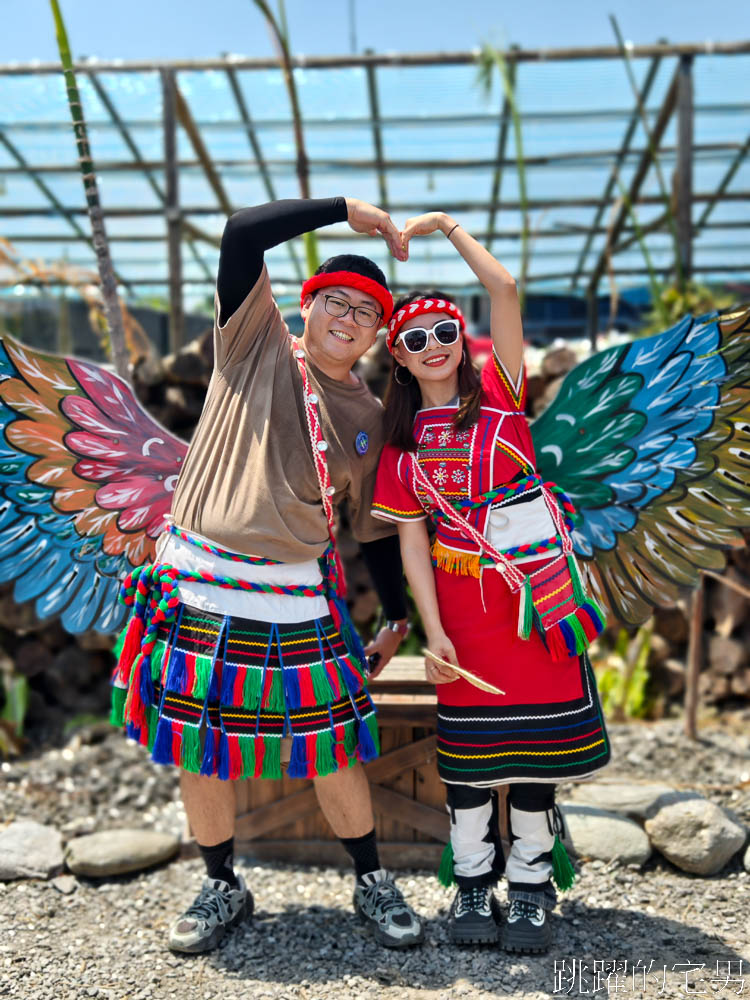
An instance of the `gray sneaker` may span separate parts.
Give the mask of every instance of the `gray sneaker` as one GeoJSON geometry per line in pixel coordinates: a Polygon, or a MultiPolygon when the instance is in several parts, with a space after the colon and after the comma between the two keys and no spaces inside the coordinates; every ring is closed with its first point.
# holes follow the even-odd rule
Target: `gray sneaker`
{"type": "Polygon", "coordinates": [[[387,947],[398,948],[406,947],[422,942],[424,935],[424,930],[420,919],[406,902],[395,884],[391,875],[383,868],[362,876],[363,885],[357,884],[354,894],[354,908],[357,915],[380,943],[387,947]]]}
{"type": "Polygon", "coordinates": [[[238,888],[232,889],[226,881],[205,878],[200,892],[192,904],[172,925],[169,932],[168,945],[173,952],[195,953],[209,951],[216,947],[229,929],[252,915],[254,903],[252,894],[247,888],[241,876],[238,876],[238,888]]]}

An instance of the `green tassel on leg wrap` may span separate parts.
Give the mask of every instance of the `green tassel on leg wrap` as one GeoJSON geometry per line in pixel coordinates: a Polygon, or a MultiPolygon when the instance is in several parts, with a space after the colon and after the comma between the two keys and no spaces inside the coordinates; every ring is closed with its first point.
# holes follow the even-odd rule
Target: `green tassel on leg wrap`
{"type": "Polygon", "coordinates": [[[560,891],[564,892],[572,887],[576,878],[576,873],[565,848],[559,836],[556,834],[552,852],[553,880],[560,891]]]}
{"type": "Polygon", "coordinates": [[[449,840],[443,851],[438,871],[438,880],[443,887],[450,888],[456,884],[454,872],[454,858],[452,845],[449,840]]]}
{"type": "Polygon", "coordinates": [[[128,692],[127,688],[123,688],[115,686],[112,688],[111,701],[111,712],[109,721],[113,726],[122,727],[124,724],[124,716],[125,704],[128,692]]]}

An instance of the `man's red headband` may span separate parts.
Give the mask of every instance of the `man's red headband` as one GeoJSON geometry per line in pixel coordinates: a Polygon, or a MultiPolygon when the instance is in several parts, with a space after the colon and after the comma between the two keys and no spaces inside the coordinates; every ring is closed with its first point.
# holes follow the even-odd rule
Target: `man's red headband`
{"type": "Polygon", "coordinates": [[[462,333],[467,327],[462,313],[456,304],[447,300],[439,299],[418,299],[404,306],[393,316],[389,324],[386,339],[387,348],[391,352],[403,324],[408,320],[418,315],[445,312],[457,319],[462,333]]]}
{"type": "Polygon", "coordinates": [[[372,279],[355,272],[345,271],[332,271],[314,275],[303,283],[301,291],[301,305],[306,297],[321,288],[333,286],[350,287],[367,294],[373,297],[381,307],[383,315],[381,326],[388,323],[391,317],[393,309],[393,299],[388,289],[376,281],[372,279]]]}

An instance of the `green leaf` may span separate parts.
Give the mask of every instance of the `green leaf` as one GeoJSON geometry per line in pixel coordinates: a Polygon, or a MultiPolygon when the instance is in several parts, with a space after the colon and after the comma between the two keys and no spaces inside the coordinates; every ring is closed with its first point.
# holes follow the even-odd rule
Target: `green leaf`
{"type": "Polygon", "coordinates": [[[25,676],[12,674],[4,676],[5,704],[0,714],[0,718],[9,723],[13,734],[19,737],[23,735],[24,720],[28,709],[29,699],[28,681],[25,676]]]}

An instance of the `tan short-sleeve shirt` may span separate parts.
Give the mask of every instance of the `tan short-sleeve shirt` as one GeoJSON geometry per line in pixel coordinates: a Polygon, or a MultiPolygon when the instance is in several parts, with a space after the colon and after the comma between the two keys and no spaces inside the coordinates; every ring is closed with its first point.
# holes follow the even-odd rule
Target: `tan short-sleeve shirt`
{"type": "MultiPolygon", "coordinates": [[[[301,562],[321,556],[329,539],[302,401],[302,379],[288,342],[288,331],[271,293],[270,281],[265,266],[249,295],[221,328],[218,321],[220,311],[217,297],[214,330],[215,364],[202,413],[175,490],[171,512],[178,526],[201,534],[234,551],[287,562],[301,562]]],[[[336,503],[348,499],[354,536],[362,542],[393,534],[393,528],[371,518],[370,510],[379,455],[383,444],[382,407],[363,382],[338,382],[307,361],[311,390],[317,394],[323,434],[329,446],[326,454],[336,503]],[[355,443],[365,433],[367,450],[360,455],[355,443]]]]}

